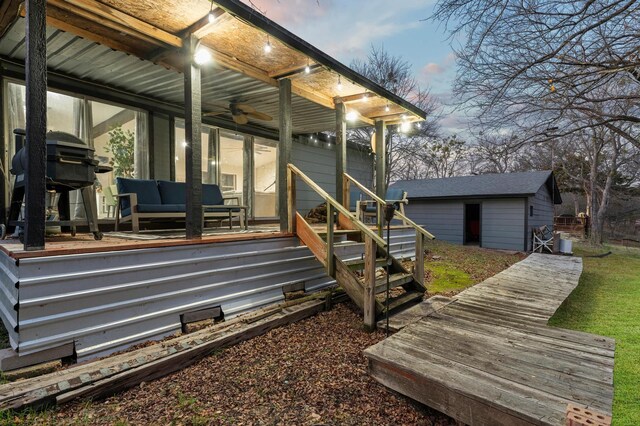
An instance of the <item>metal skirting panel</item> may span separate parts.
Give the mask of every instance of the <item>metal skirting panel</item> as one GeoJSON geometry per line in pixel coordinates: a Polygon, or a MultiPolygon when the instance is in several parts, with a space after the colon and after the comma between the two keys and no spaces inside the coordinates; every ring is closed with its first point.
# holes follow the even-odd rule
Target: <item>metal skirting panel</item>
{"type": "MultiPolygon", "coordinates": [[[[392,228],[390,234],[390,252],[392,256],[398,259],[404,259],[415,258],[415,230],[411,228],[405,229],[392,228]]],[[[364,244],[350,241],[344,241],[334,246],[334,252],[339,259],[346,261],[361,259],[364,257],[364,244]]],[[[383,236],[386,242],[386,229],[383,236]]]]}
{"type": "Polygon", "coordinates": [[[304,283],[306,291],[314,291],[335,284],[309,250],[293,237],[192,245],[175,247],[21,259],[19,269],[19,353],[26,354],[48,349],[74,341],[79,360],[109,353],[142,341],[159,338],[180,330],[180,314],[213,306],[220,306],[226,318],[284,299],[282,287],[289,284],[304,283]]]}
{"type": "Polygon", "coordinates": [[[18,301],[18,290],[16,285],[18,282],[18,270],[16,261],[3,252],[0,252],[0,317],[7,331],[11,345],[15,347],[18,341],[18,335],[15,330],[18,323],[18,313],[16,309],[18,301]]]}

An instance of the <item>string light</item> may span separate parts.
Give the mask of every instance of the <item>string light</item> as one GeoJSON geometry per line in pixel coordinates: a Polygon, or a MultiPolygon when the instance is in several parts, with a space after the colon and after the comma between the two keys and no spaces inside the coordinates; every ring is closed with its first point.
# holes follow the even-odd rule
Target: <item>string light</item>
{"type": "Polygon", "coordinates": [[[411,123],[407,121],[403,121],[400,126],[400,130],[401,132],[406,133],[410,131],[411,129],[411,123]]]}
{"type": "Polygon", "coordinates": [[[310,63],[309,65],[309,60],[307,60],[307,63],[304,70],[305,73],[308,74],[311,72],[310,63]]]}
{"type": "Polygon", "coordinates": [[[387,103],[385,107],[385,112],[389,112],[390,110],[389,104],[387,103]]]}
{"type": "Polygon", "coordinates": [[[337,89],[338,91],[342,91],[343,87],[341,80],[341,76],[339,74],[338,78],[337,89]]]}
{"type": "Polygon", "coordinates": [[[358,114],[357,112],[352,110],[347,113],[345,118],[349,121],[353,122],[357,120],[358,118],[358,114]]]}
{"type": "Polygon", "coordinates": [[[199,46],[196,50],[195,54],[194,55],[194,62],[198,65],[203,65],[208,63],[212,61],[212,59],[211,52],[206,48],[202,46],[199,46]]]}
{"type": "Polygon", "coordinates": [[[211,24],[215,22],[216,18],[213,12],[213,0],[211,0],[211,5],[210,10],[208,14],[208,22],[211,24]]]}
{"type": "Polygon", "coordinates": [[[364,103],[369,101],[369,96],[368,92],[365,92],[362,99],[364,103]]]}
{"type": "Polygon", "coordinates": [[[272,51],[272,46],[270,42],[269,36],[267,34],[267,41],[264,47],[264,52],[268,54],[272,51]]]}

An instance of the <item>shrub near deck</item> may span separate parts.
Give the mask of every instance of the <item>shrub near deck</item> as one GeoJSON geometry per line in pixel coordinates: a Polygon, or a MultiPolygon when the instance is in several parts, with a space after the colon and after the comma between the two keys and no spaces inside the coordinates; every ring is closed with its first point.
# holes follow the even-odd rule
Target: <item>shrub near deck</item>
{"type": "Polygon", "coordinates": [[[615,247],[594,249],[584,246],[577,246],[576,255],[588,256],[612,250],[613,254],[603,258],[583,257],[584,268],[579,285],[551,319],[549,325],[608,336],[616,339],[616,346],[614,372],[614,392],[613,425],[640,425],[640,394],[638,387],[640,380],[640,305],[640,249],[615,247]]]}

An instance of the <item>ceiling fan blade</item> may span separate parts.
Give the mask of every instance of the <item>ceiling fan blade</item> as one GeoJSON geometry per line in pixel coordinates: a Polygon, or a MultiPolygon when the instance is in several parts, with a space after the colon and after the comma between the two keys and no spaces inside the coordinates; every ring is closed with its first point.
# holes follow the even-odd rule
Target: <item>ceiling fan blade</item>
{"type": "Polygon", "coordinates": [[[238,114],[236,115],[232,115],[233,121],[238,124],[247,124],[249,120],[248,121],[248,117],[244,114],[238,114]]]}
{"type": "Polygon", "coordinates": [[[228,111],[221,111],[217,112],[207,112],[203,113],[203,116],[215,116],[222,115],[228,113],[228,111]]]}
{"type": "Polygon", "coordinates": [[[264,121],[270,121],[274,118],[267,114],[256,111],[254,112],[247,112],[247,115],[256,119],[264,121]]]}
{"type": "Polygon", "coordinates": [[[250,105],[249,104],[239,103],[235,103],[234,106],[239,109],[246,113],[252,113],[256,112],[256,109],[250,105]]]}

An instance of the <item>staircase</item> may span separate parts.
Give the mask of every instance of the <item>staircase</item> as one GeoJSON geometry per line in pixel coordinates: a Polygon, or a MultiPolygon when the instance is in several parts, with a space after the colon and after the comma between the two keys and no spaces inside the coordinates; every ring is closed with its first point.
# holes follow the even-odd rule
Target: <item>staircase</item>
{"type": "MultiPolygon", "coordinates": [[[[294,166],[290,164],[288,176],[290,221],[289,227],[326,267],[328,272],[346,292],[358,307],[364,311],[364,325],[373,330],[378,319],[386,314],[398,312],[422,300],[426,290],[424,286],[424,238],[435,238],[426,231],[396,210],[394,218],[401,221],[405,224],[391,226],[387,242],[387,229],[383,229],[382,217],[373,225],[364,224],[355,214],[351,213],[294,166]],[[327,224],[311,225],[295,210],[295,190],[296,178],[301,180],[326,200],[327,208],[327,224]],[[409,270],[401,261],[412,258],[416,260],[414,270],[409,270]]],[[[386,203],[351,177],[346,174],[343,176],[345,192],[348,193],[350,184],[356,185],[362,192],[381,205],[386,203]]]]}

